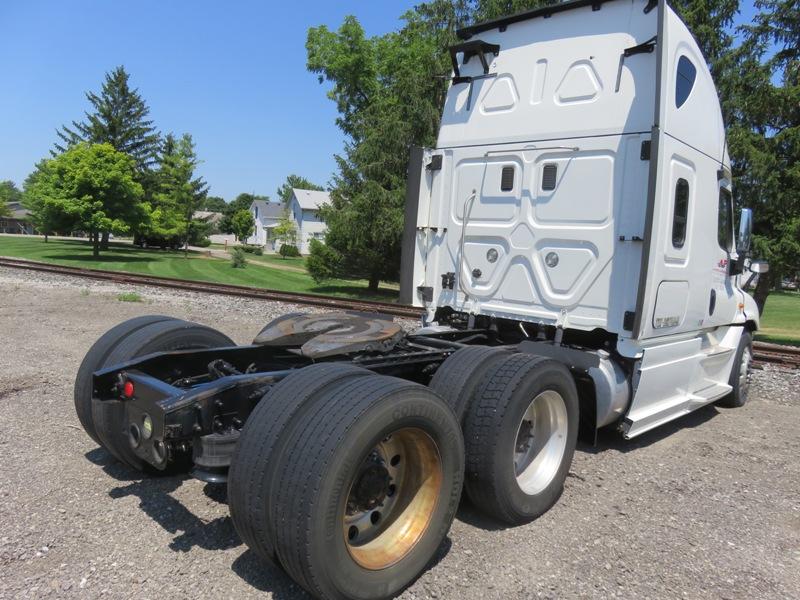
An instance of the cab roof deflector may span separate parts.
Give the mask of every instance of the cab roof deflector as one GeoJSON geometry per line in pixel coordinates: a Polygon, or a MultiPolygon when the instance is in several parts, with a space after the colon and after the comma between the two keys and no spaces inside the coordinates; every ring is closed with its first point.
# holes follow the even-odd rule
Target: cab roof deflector
{"type": "Polygon", "coordinates": [[[508,25],[531,19],[540,17],[547,18],[555,14],[566,11],[587,6],[591,6],[594,11],[600,10],[602,4],[613,0],[572,0],[570,1],[526,11],[521,12],[508,16],[464,27],[457,31],[457,35],[460,39],[467,40],[478,33],[495,29],[505,31],[508,25]]]}

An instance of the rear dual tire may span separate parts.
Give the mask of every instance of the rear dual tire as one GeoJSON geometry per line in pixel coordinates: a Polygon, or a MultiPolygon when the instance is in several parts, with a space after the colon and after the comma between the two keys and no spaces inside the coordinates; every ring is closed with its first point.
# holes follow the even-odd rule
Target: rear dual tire
{"type": "Polygon", "coordinates": [[[156,352],[234,346],[234,342],[223,334],[209,327],[165,316],[145,316],[128,320],[111,329],[94,344],[85,357],[79,369],[74,390],[74,400],[77,414],[84,429],[94,440],[127,466],[140,471],[151,470],[149,465],[136,455],[130,444],[123,402],[119,400],[106,400],[102,402],[93,402],[93,373],[98,370],[156,352]]]}
{"type": "Polygon", "coordinates": [[[464,427],[466,458],[465,490],[475,506],[496,519],[514,525],[531,521],[549,510],[559,498],[574,455],[578,432],[579,404],[576,386],[568,369],[558,361],[526,354],[514,354],[490,368],[475,393],[475,398],[466,416],[464,427]]]}
{"type": "Polygon", "coordinates": [[[229,499],[234,525],[246,543],[264,558],[278,561],[291,577],[316,597],[336,599],[371,599],[392,597],[409,584],[429,563],[447,532],[457,509],[462,484],[464,457],[460,427],[451,410],[428,388],[399,379],[376,375],[347,365],[323,364],[300,369],[268,392],[248,420],[242,432],[229,475],[229,499]]]}
{"type": "Polygon", "coordinates": [[[577,389],[569,370],[557,361],[522,353],[512,354],[508,349],[480,346],[459,349],[440,366],[429,385],[443,396],[462,422],[464,434],[466,459],[465,492],[475,506],[489,516],[512,525],[528,522],[546,512],[560,496],[572,459],[577,439],[579,411],[577,389]]]}

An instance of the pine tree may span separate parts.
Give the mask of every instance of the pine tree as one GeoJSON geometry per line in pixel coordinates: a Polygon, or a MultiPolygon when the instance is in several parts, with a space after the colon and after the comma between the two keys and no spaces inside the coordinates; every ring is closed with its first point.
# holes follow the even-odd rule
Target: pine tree
{"type": "Polygon", "coordinates": [[[152,167],[156,161],[160,136],[149,117],[149,108],[137,89],[129,87],[129,76],[122,65],[105,75],[105,79],[100,93],[87,92],[86,97],[93,108],[92,112],[85,112],[85,121],[72,121],[72,127],[64,126],[56,133],[62,142],[55,144],[56,152],[63,152],[70,146],[80,142],[87,142],[97,144],[108,143],[116,150],[132,157],[140,171],[144,171],[152,167]]]}
{"type": "Polygon", "coordinates": [[[754,239],[757,257],[768,259],[771,272],[760,278],[754,296],[762,312],[770,290],[779,287],[783,277],[797,276],[800,266],[800,172],[800,12],[796,0],[756,0],[755,5],[759,10],[752,23],[740,28],[744,42],[732,55],[729,77],[725,78],[727,115],[729,119],[728,139],[734,177],[734,193],[739,205],[755,208],[754,239]]]}
{"type": "Polygon", "coordinates": [[[277,189],[277,196],[284,205],[287,206],[291,200],[294,187],[295,188],[316,191],[322,191],[324,188],[313,183],[304,177],[294,174],[287,175],[287,177],[285,182],[277,189]]]}
{"type": "Polygon", "coordinates": [[[206,199],[208,187],[203,178],[195,175],[195,170],[199,164],[191,134],[184,134],[179,138],[170,133],[164,139],[159,157],[160,168],[156,173],[157,190],[152,200],[151,233],[157,236],[179,238],[187,245],[193,232],[193,215],[206,199]]]}

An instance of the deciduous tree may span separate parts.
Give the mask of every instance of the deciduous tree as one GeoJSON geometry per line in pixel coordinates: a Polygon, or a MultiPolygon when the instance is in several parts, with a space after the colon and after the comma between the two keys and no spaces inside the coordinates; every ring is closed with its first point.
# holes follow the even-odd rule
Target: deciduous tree
{"type": "Polygon", "coordinates": [[[85,231],[89,234],[93,244],[93,255],[98,258],[100,247],[100,233],[107,231],[123,234],[146,218],[146,209],[141,202],[143,191],[141,186],[135,179],[135,161],[129,156],[116,150],[109,144],[97,144],[79,143],[53,158],[42,161],[26,187],[26,194],[30,199],[29,205],[34,212],[36,221],[51,227],[60,227],[85,231]]]}
{"type": "Polygon", "coordinates": [[[244,241],[254,233],[255,223],[252,215],[249,210],[241,209],[232,215],[231,222],[231,229],[237,240],[244,241]]]}
{"type": "Polygon", "coordinates": [[[297,227],[290,215],[288,206],[285,205],[280,219],[273,231],[276,238],[281,244],[285,244],[293,246],[297,246],[297,227]]]}

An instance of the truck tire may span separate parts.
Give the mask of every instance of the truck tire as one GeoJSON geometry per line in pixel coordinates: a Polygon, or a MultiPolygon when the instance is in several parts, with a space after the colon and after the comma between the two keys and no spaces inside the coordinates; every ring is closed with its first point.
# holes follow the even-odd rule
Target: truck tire
{"type": "Polygon", "coordinates": [[[571,464],[578,435],[579,401],[575,383],[567,367],[555,360],[526,354],[515,354],[494,365],[487,373],[466,416],[464,433],[466,453],[465,489],[469,497],[478,508],[498,520],[514,525],[528,522],[546,512],[558,499],[571,464]]]}
{"type": "Polygon", "coordinates": [[[130,319],[113,327],[104,334],[94,343],[85,356],[78,370],[74,386],[74,402],[76,413],[85,432],[97,443],[102,445],[96,431],[92,415],[93,373],[102,367],[107,357],[124,338],[134,332],[150,324],[174,319],[170,317],[161,315],[147,315],[130,319]]]}
{"type": "Polygon", "coordinates": [[[323,393],[328,387],[342,381],[372,374],[368,370],[342,363],[322,363],[302,368],[282,379],[265,394],[248,418],[242,430],[233,455],[228,475],[228,503],[234,527],[243,541],[262,558],[275,563],[274,531],[269,517],[274,490],[275,465],[286,450],[287,431],[293,426],[305,427],[303,409],[309,401],[323,393]]]}
{"type": "Polygon", "coordinates": [[[308,404],[303,427],[294,429],[287,441],[287,452],[278,460],[271,519],[275,528],[277,558],[290,576],[317,598],[368,600],[393,597],[415,579],[433,557],[449,529],[458,505],[463,479],[463,441],[460,426],[449,407],[428,387],[390,377],[375,375],[338,382],[308,404]]]}
{"type": "MultiPolygon", "coordinates": [[[[191,322],[173,319],[149,324],[133,332],[121,340],[107,356],[102,366],[106,367],[125,362],[151,353],[180,350],[235,346],[234,342],[225,335],[211,328],[191,322]]],[[[92,403],[92,415],[98,437],[102,445],[120,461],[137,470],[148,470],[149,465],[140,459],[132,449],[126,432],[125,411],[122,401],[111,400],[92,403]]]]}
{"type": "Polygon", "coordinates": [[[508,349],[484,346],[472,346],[465,348],[459,349],[444,361],[434,374],[430,382],[429,387],[439,394],[451,408],[461,424],[477,389],[484,376],[490,368],[510,355],[508,349]]]}
{"type": "Polygon", "coordinates": [[[742,407],[747,402],[750,382],[752,355],[752,337],[749,332],[744,331],[741,336],[734,360],[734,364],[729,379],[729,384],[733,388],[730,394],[729,394],[717,402],[721,406],[732,408],[742,407]]]}

